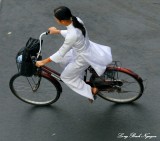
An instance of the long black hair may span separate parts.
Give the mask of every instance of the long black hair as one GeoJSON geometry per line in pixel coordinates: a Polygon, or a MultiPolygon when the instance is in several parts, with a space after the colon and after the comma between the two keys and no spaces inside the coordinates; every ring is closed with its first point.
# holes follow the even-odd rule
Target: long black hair
{"type": "Polygon", "coordinates": [[[76,28],[80,29],[82,32],[82,33],[84,36],[85,38],[86,32],[86,31],[83,25],[83,24],[80,23],[75,16],[73,16],[69,8],[68,8],[64,6],[61,6],[55,9],[54,10],[54,16],[59,20],[72,20],[73,22],[73,26],[76,28]]]}

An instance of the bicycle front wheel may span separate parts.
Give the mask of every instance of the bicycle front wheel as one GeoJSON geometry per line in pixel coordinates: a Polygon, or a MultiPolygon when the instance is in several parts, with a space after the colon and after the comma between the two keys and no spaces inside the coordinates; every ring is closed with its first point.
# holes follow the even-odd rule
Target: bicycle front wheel
{"type": "Polygon", "coordinates": [[[100,90],[99,91],[98,95],[102,98],[109,101],[117,103],[127,103],[132,102],[138,99],[142,96],[144,88],[143,86],[142,79],[135,74],[134,73],[122,68],[123,69],[118,69],[112,68],[114,69],[107,70],[101,77],[93,75],[91,77],[91,81],[95,87],[96,87],[100,90]]]}
{"type": "Polygon", "coordinates": [[[33,75],[32,77],[28,77],[22,76],[18,73],[19,74],[15,74],[11,79],[9,84],[12,92],[15,96],[24,102],[35,105],[47,105],[51,104],[55,102],[59,99],[61,93],[58,88],[50,79],[45,76],[37,76],[33,75]]]}

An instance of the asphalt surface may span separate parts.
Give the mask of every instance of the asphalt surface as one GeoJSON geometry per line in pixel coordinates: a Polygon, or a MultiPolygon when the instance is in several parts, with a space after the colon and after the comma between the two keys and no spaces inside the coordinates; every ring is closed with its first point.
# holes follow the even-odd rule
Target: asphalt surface
{"type": "MultiPolygon", "coordinates": [[[[79,1],[69,0],[4,0],[0,6],[0,90],[0,141],[87,141],[119,141],[123,140],[134,141],[141,141],[145,140],[160,141],[160,95],[159,91],[160,85],[160,63],[159,59],[160,51],[160,1],[158,0],[98,0],[83,0],[79,1]],[[88,103],[87,99],[78,95],[70,90],[62,83],[64,90],[58,102],[48,107],[36,107],[22,102],[13,96],[9,88],[9,81],[12,75],[17,72],[15,61],[15,56],[18,50],[24,46],[29,37],[33,37],[38,38],[40,34],[48,29],[48,27],[53,26],[64,29],[55,23],[52,12],[54,8],[61,5],[65,5],[71,8],[74,15],[80,17],[84,22],[89,34],[91,40],[103,44],[111,46],[114,60],[118,60],[122,62],[123,66],[131,69],[140,75],[145,81],[146,88],[143,96],[138,100],[132,104],[121,105],[112,103],[99,98],[92,104],[88,103]],[[142,136],[124,139],[125,138],[118,138],[119,133],[124,133],[124,137],[133,133],[137,135],[150,133],[149,136],[157,136],[156,138],[146,139],[142,136]]],[[[51,55],[60,47],[63,42],[63,38],[58,35],[45,37],[44,42],[44,57],[51,55]]],[[[60,72],[61,70],[57,64],[49,64],[60,72]]]]}

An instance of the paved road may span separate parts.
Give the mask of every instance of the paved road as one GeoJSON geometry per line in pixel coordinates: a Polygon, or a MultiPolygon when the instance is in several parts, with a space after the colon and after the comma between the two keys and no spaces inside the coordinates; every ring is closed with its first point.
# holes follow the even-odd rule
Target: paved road
{"type": "MultiPolygon", "coordinates": [[[[2,2],[0,13],[0,78],[0,141],[83,141],[121,141],[125,138],[117,138],[118,134],[123,132],[125,136],[135,132],[137,136],[141,134],[144,135],[150,132],[150,136],[158,136],[149,140],[160,141],[160,105],[159,80],[160,64],[159,57],[160,51],[159,47],[160,43],[160,0],[154,0],[94,0],[91,1],[87,0],[76,1],[72,0],[15,0],[6,0],[2,2]],[[99,98],[92,105],[84,98],[76,94],[64,86],[64,91],[59,101],[53,105],[48,107],[36,107],[23,103],[13,96],[9,89],[8,84],[10,77],[17,71],[14,59],[17,51],[22,47],[30,36],[36,38],[49,27],[54,25],[60,28],[53,19],[52,11],[56,6],[65,5],[71,8],[74,14],[82,18],[88,30],[90,38],[93,41],[111,46],[114,60],[120,60],[124,67],[129,67],[140,75],[143,79],[147,79],[147,86],[144,95],[137,101],[134,104],[120,105],[105,101],[99,98]]],[[[45,40],[44,47],[45,45],[44,56],[47,57],[52,52],[56,51],[62,43],[63,39],[58,35],[56,36],[48,36],[45,40]]],[[[143,136],[135,138],[127,138],[128,141],[136,140],[141,141],[145,140],[143,136]]],[[[56,65],[57,70],[61,71],[59,67],[56,65]]]]}

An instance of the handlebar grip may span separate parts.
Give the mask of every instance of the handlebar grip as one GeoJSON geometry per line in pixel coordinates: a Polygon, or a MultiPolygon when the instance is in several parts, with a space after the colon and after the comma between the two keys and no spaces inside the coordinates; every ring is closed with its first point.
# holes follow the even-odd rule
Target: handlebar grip
{"type": "Polygon", "coordinates": [[[32,56],[31,59],[34,65],[36,64],[37,58],[34,56],[32,56]]]}
{"type": "Polygon", "coordinates": [[[50,33],[49,29],[46,33],[46,35],[50,34],[50,33]]]}

